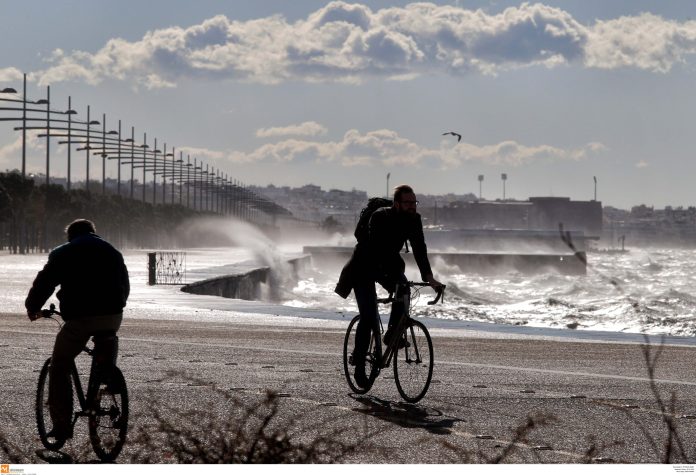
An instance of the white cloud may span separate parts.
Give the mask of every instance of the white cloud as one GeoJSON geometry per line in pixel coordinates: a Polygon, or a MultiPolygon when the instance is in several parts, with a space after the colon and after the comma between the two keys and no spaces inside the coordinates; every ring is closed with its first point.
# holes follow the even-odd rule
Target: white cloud
{"type": "Polygon", "coordinates": [[[594,142],[579,148],[565,149],[548,145],[527,146],[513,141],[504,141],[497,144],[480,146],[469,144],[463,142],[448,150],[443,150],[442,159],[447,167],[457,167],[468,161],[478,161],[495,165],[501,165],[520,166],[534,162],[578,161],[587,159],[607,149],[601,144],[594,142]]]}
{"type": "Polygon", "coordinates": [[[185,155],[190,155],[192,160],[194,157],[200,159],[208,159],[217,160],[225,158],[225,153],[223,152],[213,150],[204,148],[188,147],[182,147],[177,149],[185,155]]]}
{"type": "Polygon", "coordinates": [[[258,129],[256,132],[256,137],[263,138],[285,136],[311,136],[324,135],[328,132],[325,126],[313,121],[308,121],[300,124],[296,124],[283,127],[274,127],[258,129]]]}
{"type": "Polygon", "coordinates": [[[636,163],[635,162],[635,167],[638,168],[644,168],[649,167],[649,163],[648,162],[644,160],[641,160],[636,163]]]}
{"type": "MultiPolygon", "coordinates": [[[[22,80],[23,76],[22,72],[18,69],[14,67],[9,67],[5,68],[0,68],[0,83],[13,83],[19,80],[22,80]]],[[[12,86],[7,86],[1,85],[0,90],[12,86]]],[[[19,92],[20,88],[15,86],[15,89],[19,92]]]]}
{"type": "Polygon", "coordinates": [[[667,72],[677,63],[684,63],[687,56],[696,53],[696,21],[678,22],[664,19],[652,14],[644,13],[635,17],[624,17],[608,21],[598,21],[590,33],[586,53],[586,64],[591,67],[610,69],[621,67],[633,67],[658,72],[667,72]]]}
{"type": "MultiPolygon", "coordinates": [[[[54,51],[46,60],[51,66],[40,74],[41,84],[77,79],[93,85],[110,77],[150,88],[173,87],[180,78],[201,76],[272,84],[290,80],[359,82],[371,76],[406,80],[424,74],[496,74],[507,69],[538,65],[551,68],[570,63],[595,68],[614,68],[629,67],[664,73],[696,51],[696,21],[676,22],[649,13],[583,25],[562,9],[539,4],[524,3],[495,14],[453,6],[417,3],[374,11],[367,6],[335,1],[309,14],[307,18],[291,23],[279,15],[239,22],[219,15],[189,27],[172,27],[151,31],[135,42],[114,37],[95,53],[54,51]]],[[[5,68],[2,73],[16,75],[14,68],[5,68]]]]}
{"type": "MultiPolygon", "coordinates": [[[[451,141],[443,140],[439,148],[424,147],[393,131],[384,129],[362,133],[355,129],[350,129],[337,141],[328,141],[302,140],[293,138],[263,145],[249,152],[234,151],[216,152],[215,159],[223,157],[229,161],[239,163],[262,162],[288,162],[299,161],[323,163],[335,163],[345,166],[405,165],[418,167],[423,166],[439,166],[446,169],[459,167],[467,162],[474,161],[495,165],[521,166],[535,162],[576,161],[587,159],[603,152],[606,148],[601,144],[594,142],[579,148],[565,149],[548,145],[527,146],[513,141],[507,141],[491,145],[478,145],[462,142],[453,147],[451,141]]],[[[213,157],[212,151],[208,156],[213,157]]]]}

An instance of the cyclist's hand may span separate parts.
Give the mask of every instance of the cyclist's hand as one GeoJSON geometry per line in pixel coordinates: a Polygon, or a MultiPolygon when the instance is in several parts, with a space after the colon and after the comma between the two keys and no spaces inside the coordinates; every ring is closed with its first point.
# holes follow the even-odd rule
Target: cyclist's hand
{"type": "Polygon", "coordinates": [[[34,321],[40,318],[41,316],[41,312],[35,312],[27,310],[27,315],[30,320],[30,321],[34,321]]]}
{"type": "Polygon", "coordinates": [[[427,280],[431,287],[436,290],[444,286],[443,285],[443,284],[435,279],[433,276],[429,276],[427,280]]]}

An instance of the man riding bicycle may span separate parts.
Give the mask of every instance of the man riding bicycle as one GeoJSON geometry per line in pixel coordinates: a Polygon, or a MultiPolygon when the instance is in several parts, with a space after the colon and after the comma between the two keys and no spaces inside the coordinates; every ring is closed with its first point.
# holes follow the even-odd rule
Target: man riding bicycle
{"type": "Polygon", "coordinates": [[[398,291],[391,311],[388,329],[385,336],[385,342],[390,340],[390,329],[405,311],[403,297],[410,294],[410,288],[406,285],[405,264],[399,253],[406,242],[410,242],[422,279],[435,288],[443,285],[434,278],[428,259],[421,218],[417,211],[418,202],[412,188],[406,184],[395,187],[392,207],[380,208],[373,212],[369,220],[367,239],[359,239],[351,258],[342,270],[335,292],[347,299],[350,289],[354,291],[360,314],[360,320],[357,327],[353,360],[355,367],[354,380],[361,387],[366,387],[365,359],[370,340],[371,331],[379,335],[379,316],[375,283],[379,284],[391,293],[398,291]]]}
{"type": "Polygon", "coordinates": [[[64,324],[57,335],[52,355],[49,377],[49,411],[54,427],[46,436],[64,440],[72,438],[72,387],[70,379],[70,369],[75,358],[82,350],[90,337],[96,333],[107,331],[119,331],[122,319],[122,311],[126,304],[130,289],[128,272],[121,253],[110,244],[97,235],[94,223],[85,219],[78,219],[69,224],[66,228],[68,242],[52,250],[44,267],[37,275],[25,301],[28,316],[32,321],[39,317],[40,310],[57,286],[61,286],[57,294],[64,324]]]}

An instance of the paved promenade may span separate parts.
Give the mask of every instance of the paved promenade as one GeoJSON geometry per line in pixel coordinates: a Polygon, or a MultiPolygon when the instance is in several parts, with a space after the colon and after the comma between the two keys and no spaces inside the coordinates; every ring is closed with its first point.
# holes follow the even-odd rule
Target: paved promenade
{"type": "MultiPolygon", "coordinates": [[[[268,389],[281,393],[275,427],[287,426],[292,439],[303,444],[328,435],[349,445],[366,437],[363,451],[347,455],[341,462],[378,463],[486,462],[512,447],[504,461],[519,463],[580,463],[588,460],[658,463],[667,431],[650,385],[639,342],[602,342],[531,336],[508,330],[490,332],[434,328],[435,364],[434,381],[427,396],[417,405],[402,403],[389,370],[385,371],[367,396],[351,395],[342,373],[341,350],[348,317],[337,316],[332,320],[275,316],[265,308],[247,308],[253,304],[238,302],[245,312],[220,311],[201,304],[199,310],[172,310],[175,304],[167,300],[161,309],[139,307],[128,312],[121,331],[119,364],[127,378],[132,403],[131,433],[152,420],[151,401],[176,423],[178,412],[196,409],[207,411],[211,417],[229,422],[230,394],[238,408],[260,402],[268,389]],[[533,426],[512,448],[516,428],[525,425],[529,416],[545,423],[533,426]],[[227,397],[215,392],[214,387],[227,391],[227,397]]],[[[31,323],[21,314],[0,314],[0,375],[3,395],[0,428],[7,440],[22,452],[23,462],[44,463],[33,452],[41,447],[36,434],[33,410],[37,371],[49,353],[56,330],[54,321],[31,323]]],[[[656,367],[656,387],[668,405],[673,393],[677,426],[692,464],[696,455],[693,443],[696,433],[696,346],[692,344],[665,346],[656,367]]],[[[76,436],[63,451],[76,461],[90,461],[94,457],[89,450],[85,421],[78,421],[76,436]]],[[[135,455],[135,447],[129,443],[118,461],[126,462],[135,455]]],[[[160,461],[172,460],[164,449],[160,461]]]]}

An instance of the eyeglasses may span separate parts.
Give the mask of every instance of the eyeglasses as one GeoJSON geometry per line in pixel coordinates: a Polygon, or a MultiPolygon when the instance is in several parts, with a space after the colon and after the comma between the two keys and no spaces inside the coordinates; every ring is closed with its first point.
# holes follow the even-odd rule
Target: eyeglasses
{"type": "Polygon", "coordinates": [[[417,200],[403,200],[399,202],[403,204],[419,205],[419,201],[417,200]]]}

